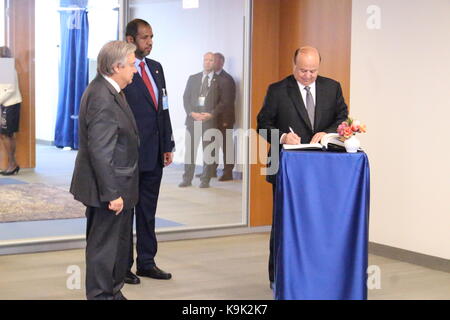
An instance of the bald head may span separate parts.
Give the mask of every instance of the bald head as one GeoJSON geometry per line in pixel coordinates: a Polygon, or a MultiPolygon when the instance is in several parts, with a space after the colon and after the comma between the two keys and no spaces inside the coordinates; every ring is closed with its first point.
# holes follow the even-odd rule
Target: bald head
{"type": "Polygon", "coordinates": [[[321,57],[317,49],[309,46],[306,46],[296,50],[294,57],[294,68],[293,72],[295,79],[305,86],[311,85],[317,79],[321,57]]]}
{"type": "Polygon", "coordinates": [[[203,67],[205,72],[209,73],[213,71],[214,63],[214,53],[210,52],[208,52],[204,54],[203,59],[203,67]]]}

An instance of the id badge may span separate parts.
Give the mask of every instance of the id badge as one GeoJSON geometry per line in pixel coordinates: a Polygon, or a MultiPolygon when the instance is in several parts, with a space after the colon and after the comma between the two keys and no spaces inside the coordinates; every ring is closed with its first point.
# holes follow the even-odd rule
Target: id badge
{"type": "Polygon", "coordinates": [[[169,109],[168,98],[167,96],[163,96],[162,101],[163,106],[163,110],[167,110],[169,109]]]}
{"type": "Polygon", "coordinates": [[[200,107],[204,107],[205,105],[205,98],[204,96],[200,96],[198,99],[198,106],[200,107]]]}
{"type": "Polygon", "coordinates": [[[162,102],[163,106],[163,110],[168,110],[169,107],[168,102],[168,96],[167,96],[165,88],[162,89],[163,93],[162,102]]]}

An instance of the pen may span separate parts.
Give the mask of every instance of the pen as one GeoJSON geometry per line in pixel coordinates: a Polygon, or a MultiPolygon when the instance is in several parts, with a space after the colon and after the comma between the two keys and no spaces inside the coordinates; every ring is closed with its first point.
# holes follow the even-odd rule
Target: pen
{"type": "Polygon", "coordinates": [[[291,127],[289,127],[289,129],[291,133],[295,134],[295,133],[291,127]]]}

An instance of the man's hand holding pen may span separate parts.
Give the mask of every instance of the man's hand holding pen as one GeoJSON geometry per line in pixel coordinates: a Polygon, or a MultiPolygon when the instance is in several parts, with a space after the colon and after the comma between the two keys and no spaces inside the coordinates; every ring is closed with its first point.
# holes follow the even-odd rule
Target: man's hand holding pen
{"type": "Polygon", "coordinates": [[[290,132],[284,135],[281,142],[283,144],[293,144],[291,145],[300,144],[301,142],[301,138],[295,133],[291,127],[289,127],[290,132]]]}

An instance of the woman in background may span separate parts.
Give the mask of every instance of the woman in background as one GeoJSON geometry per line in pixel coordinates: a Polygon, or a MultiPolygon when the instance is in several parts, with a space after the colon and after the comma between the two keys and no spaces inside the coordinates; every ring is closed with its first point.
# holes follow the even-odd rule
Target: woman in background
{"type": "MultiPolygon", "coordinates": [[[[5,170],[1,170],[0,174],[5,175],[11,175],[19,173],[20,168],[16,161],[15,155],[16,145],[15,132],[17,132],[19,127],[20,105],[22,98],[19,90],[17,72],[15,71],[15,79],[13,83],[0,83],[0,142],[6,152],[8,160],[8,164],[5,170]]],[[[0,48],[0,58],[11,58],[10,50],[5,46],[0,48]]]]}

